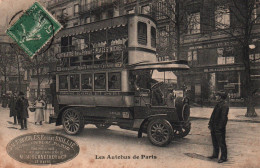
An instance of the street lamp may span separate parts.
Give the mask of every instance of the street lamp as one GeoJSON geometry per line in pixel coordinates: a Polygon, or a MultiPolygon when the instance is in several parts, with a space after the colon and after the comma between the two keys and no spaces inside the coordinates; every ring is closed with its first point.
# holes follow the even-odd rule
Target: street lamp
{"type": "Polygon", "coordinates": [[[254,49],[256,48],[255,44],[251,44],[250,43],[249,48],[253,50],[254,49]]]}

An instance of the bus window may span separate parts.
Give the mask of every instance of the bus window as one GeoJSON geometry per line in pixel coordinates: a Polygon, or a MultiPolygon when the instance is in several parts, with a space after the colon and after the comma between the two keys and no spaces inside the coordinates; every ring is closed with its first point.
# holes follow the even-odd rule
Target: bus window
{"type": "Polygon", "coordinates": [[[151,46],[155,48],[156,46],[156,29],[153,27],[151,27],[151,46]]]}
{"type": "Polygon", "coordinates": [[[81,77],[82,85],[82,89],[85,90],[92,90],[92,74],[82,74],[81,77]]]}
{"type": "Polygon", "coordinates": [[[61,63],[63,67],[69,67],[69,58],[61,58],[61,63]]]}
{"type": "Polygon", "coordinates": [[[148,44],[147,43],[147,24],[142,22],[138,22],[138,43],[144,45],[148,44]]]}
{"type": "Polygon", "coordinates": [[[96,75],[95,73],[94,80],[94,86],[95,90],[106,90],[106,74],[104,73],[97,73],[96,75]]]}
{"type": "Polygon", "coordinates": [[[59,78],[59,89],[62,90],[68,90],[68,86],[67,75],[60,75],[59,78]]]}
{"type": "Polygon", "coordinates": [[[79,74],[72,74],[74,75],[70,75],[70,90],[79,90],[79,74]]]}
{"type": "Polygon", "coordinates": [[[85,55],[87,56],[83,56],[82,66],[83,65],[92,65],[93,61],[93,55],[85,55]]]}
{"type": "Polygon", "coordinates": [[[108,73],[108,89],[109,91],[114,90],[121,90],[121,73],[119,72],[110,72],[112,73],[108,73]]]}
{"type": "Polygon", "coordinates": [[[79,57],[71,57],[70,60],[70,66],[80,66],[79,57]]]}

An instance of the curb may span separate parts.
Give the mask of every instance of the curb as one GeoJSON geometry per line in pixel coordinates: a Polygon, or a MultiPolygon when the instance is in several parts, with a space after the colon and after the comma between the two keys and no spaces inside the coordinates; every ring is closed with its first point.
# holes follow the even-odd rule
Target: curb
{"type": "MultiPolygon", "coordinates": [[[[260,123],[260,121],[247,120],[235,119],[230,119],[227,121],[238,122],[242,122],[255,123],[260,123]]],[[[190,119],[192,119],[197,120],[195,119],[199,120],[197,119],[204,120],[209,120],[209,118],[203,117],[190,117],[190,119]]]]}

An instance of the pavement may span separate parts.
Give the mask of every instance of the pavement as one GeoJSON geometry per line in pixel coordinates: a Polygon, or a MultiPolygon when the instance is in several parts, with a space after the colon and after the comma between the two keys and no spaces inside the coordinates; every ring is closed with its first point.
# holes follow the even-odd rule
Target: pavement
{"type": "MultiPolygon", "coordinates": [[[[256,108],[256,112],[258,116],[256,117],[245,117],[246,111],[247,110],[246,107],[230,107],[228,117],[229,121],[243,122],[260,123],[260,108],[256,108]]],[[[205,120],[209,119],[212,113],[213,109],[213,107],[191,107],[190,112],[191,110],[190,117],[192,119],[205,119],[205,120]]]]}

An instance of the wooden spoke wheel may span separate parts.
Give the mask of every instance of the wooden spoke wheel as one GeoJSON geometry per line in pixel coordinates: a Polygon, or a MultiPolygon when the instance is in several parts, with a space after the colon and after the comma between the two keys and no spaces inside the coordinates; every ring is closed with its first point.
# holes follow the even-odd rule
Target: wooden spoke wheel
{"type": "Polygon", "coordinates": [[[74,135],[79,133],[83,130],[84,126],[84,119],[81,113],[77,111],[74,109],[69,109],[65,110],[62,117],[62,121],[64,129],[67,134],[74,135]]]}
{"type": "Polygon", "coordinates": [[[148,124],[147,131],[148,137],[150,141],[153,145],[160,146],[164,146],[168,145],[171,141],[173,136],[173,129],[171,125],[167,120],[163,119],[154,119],[148,124]]]}
{"type": "Polygon", "coordinates": [[[185,123],[184,125],[180,126],[174,128],[174,137],[181,138],[182,138],[188,135],[191,129],[191,123],[189,122],[185,123]]]}
{"type": "Polygon", "coordinates": [[[107,129],[112,125],[110,124],[105,123],[101,123],[99,124],[95,124],[96,127],[100,129],[107,129]]]}

